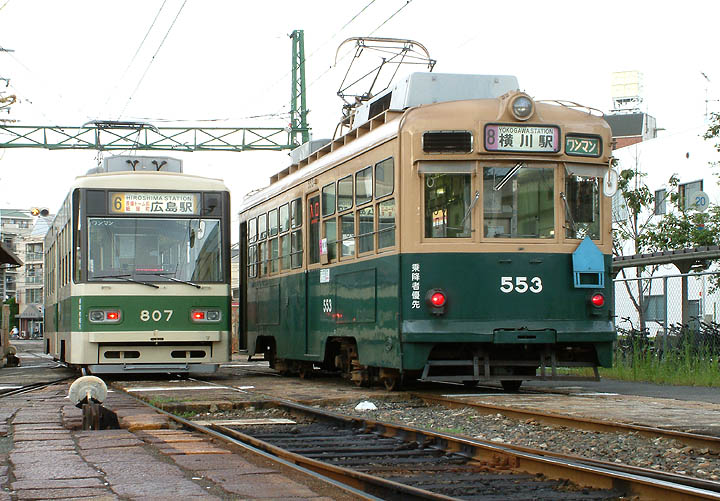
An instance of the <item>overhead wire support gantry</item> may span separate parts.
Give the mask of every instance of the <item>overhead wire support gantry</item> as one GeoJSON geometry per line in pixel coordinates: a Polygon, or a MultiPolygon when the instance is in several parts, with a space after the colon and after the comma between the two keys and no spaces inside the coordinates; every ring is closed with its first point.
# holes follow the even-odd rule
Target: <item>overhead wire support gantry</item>
{"type": "Polygon", "coordinates": [[[0,124],[0,148],[30,148],[96,150],[106,151],[121,150],[163,150],[188,152],[199,151],[230,151],[239,152],[253,150],[287,150],[299,146],[295,139],[298,132],[308,131],[307,127],[302,129],[275,127],[156,127],[148,123],[136,122],[97,121],[87,123],[82,126],[42,126],[8,125],[0,124]]]}
{"type": "Polygon", "coordinates": [[[291,123],[286,127],[158,127],[146,122],[99,120],[88,122],[81,126],[32,125],[9,125],[0,120],[0,148],[42,148],[54,150],[94,150],[107,151],[130,150],[160,150],[186,152],[201,151],[224,151],[239,152],[255,150],[279,151],[297,148],[309,139],[311,130],[307,121],[304,38],[302,30],[294,30],[291,36],[293,41],[292,60],[291,123]]]}

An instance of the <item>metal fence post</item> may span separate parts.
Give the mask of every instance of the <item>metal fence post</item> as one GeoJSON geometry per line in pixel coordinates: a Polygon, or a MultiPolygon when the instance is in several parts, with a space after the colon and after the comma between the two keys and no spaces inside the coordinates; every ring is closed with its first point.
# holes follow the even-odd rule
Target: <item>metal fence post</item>
{"type": "Polygon", "coordinates": [[[668,331],[668,276],[663,276],[664,313],[663,318],[663,332],[664,330],[663,339],[663,353],[667,353],[668,331]]]}

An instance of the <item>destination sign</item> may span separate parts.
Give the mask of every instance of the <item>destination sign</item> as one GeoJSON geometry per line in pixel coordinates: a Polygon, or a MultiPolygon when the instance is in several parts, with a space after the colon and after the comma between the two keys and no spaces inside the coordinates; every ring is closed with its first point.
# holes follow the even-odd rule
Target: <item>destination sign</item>
{"type": "Polygon", "coordinates": [[[487,124],[485,128],[484,140],[485,144],[485,149],[489,151],[513,152],[557,153],[560,149],[560,134],[559,127],[553,126],[539,126],[508,124],[487,124]]]}
{"type": "Polygon", "coordinates": [[[141,192],[114,192],[110,194],[110,212],[118,214],[149,214],[192,215],[199,214],[198,194],[188,193],[163,193],[141,192]]]}
{"type": "Polygon", "coordinates": [[[565,141],[565,151],[567,155],[577,156],[598,157],[602,154],[602,143],[600,137],[573,135],[567,134],[565,141]]]}

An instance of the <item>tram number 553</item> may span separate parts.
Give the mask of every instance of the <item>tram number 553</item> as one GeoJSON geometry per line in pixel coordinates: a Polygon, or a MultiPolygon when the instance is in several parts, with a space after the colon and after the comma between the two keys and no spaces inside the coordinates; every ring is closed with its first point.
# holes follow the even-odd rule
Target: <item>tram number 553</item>
{"type": "Polygon", "coordinates": [[[519,276],[517,277],[501,277],[500,284],[500,291],[504,293],[510,293],[514,291],[521,294],[529,291],[536,294],[541,292],[543,288],[541,277],[533,277],[528,280],[528,277],[519,276]]]}
{"type": "Polygon", "coordinates": [[[142,310],[140,313],[140,321],[147,322],[151,320],[155,322],[158,322],[164,319],[167,323],[173,315],[173,310],[155,310],[151,311],[147,310],[142,310]]]}

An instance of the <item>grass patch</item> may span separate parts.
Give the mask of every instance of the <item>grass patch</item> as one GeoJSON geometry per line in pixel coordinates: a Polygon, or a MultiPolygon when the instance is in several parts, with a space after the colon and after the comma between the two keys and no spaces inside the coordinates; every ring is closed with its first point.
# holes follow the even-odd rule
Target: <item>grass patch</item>
{"type": "Polygon", "coordinates": [[[163,397],[157,396],[159,397],[152,397],[147,400],[149,403],[158,407],[162,407],[163,404],[175,403],[179,403],[183,401],[181,398],[175,397],[163,397]]]}
{"type": "MultiPolygon", "coordinates": [[[[687,343],[665,352],[661,347],[655,347],[646,340],[638,339],[630,340],[620,338],[615,351],[612,368],[599,368],[599,373],[602,378],[670,385],[720,387],[720,364],[718,355],[709,350],[687,343]]],[[[577,375],[592,376],[592,369],[577,370],[577,375]]]]}
{"type": "Polygon", "coordinates": [[[188,419],[188,420],[195,416],[196,416],[197,413],[187,410],[189,411],[176,412],[175,415],[184,419],[188,419]]]}

